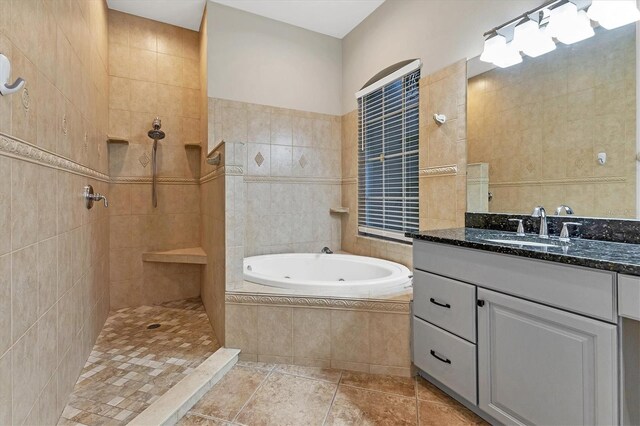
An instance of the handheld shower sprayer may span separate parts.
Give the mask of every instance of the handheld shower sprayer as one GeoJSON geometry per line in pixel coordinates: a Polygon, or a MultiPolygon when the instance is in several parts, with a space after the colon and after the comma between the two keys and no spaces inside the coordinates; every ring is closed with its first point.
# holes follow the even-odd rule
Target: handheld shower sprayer
{"type": "Polygon", "coordinates": [[[152,123],[152,129],[148,131],[148,136],[154,141],[152,149],[152,201],[153,207],[157,207],[157,144],[158,140],[164,139],[165,135],[164,131],[161,130],[161,121],[159,117],[156,117],[152,123]]]}

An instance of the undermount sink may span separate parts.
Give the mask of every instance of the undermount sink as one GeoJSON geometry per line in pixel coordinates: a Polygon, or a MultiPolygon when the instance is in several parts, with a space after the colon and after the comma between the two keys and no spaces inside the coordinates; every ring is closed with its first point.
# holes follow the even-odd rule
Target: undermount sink
{"type": "Polygon", "coordinates": [[[529,241],[519,240],[497,239],[485,239],[485,241],[500,244],[514,245],[523,246],[538,247],[542,248],[549,247],[555,247],[558,245],[551,243],[545,243],[529,241]]]}

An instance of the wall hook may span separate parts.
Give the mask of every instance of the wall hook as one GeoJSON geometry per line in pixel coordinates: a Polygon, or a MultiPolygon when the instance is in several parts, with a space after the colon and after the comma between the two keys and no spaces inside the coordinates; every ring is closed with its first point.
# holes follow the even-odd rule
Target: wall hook
{"type": "Polygon", "coordinates": [[[11,73],[11,64],[8,58],[4,55],[0,53],[0,94],[4,96],[17,92],[23,88],[25,84],[25,80],[21,78],[17,78],[15,82],[11,84],[7,84],[9,80],[11,73]]]}
{"type": "Polygon", "coordinates": [[[445,123],[447,118],[446,117],[444,114],[439,114],[435,113],[433,116],[434,121],[439,125],[441,125],[445,123]]]}

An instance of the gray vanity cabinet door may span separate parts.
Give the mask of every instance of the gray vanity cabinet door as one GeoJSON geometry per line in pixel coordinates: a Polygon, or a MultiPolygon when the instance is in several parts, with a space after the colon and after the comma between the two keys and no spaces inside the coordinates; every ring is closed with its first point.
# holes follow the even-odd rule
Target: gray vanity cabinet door
{"type": "Polygon", "coordinates": [[[618,424],[616,375],[617,371],[616,347],[617,343],[616,327],[606,323],[483,289],[478,289],[479,304],[478,309],[478,361],[479,407],[502,423],[509,424],[569,425],[595,424],[606,425],[618,424]]]}

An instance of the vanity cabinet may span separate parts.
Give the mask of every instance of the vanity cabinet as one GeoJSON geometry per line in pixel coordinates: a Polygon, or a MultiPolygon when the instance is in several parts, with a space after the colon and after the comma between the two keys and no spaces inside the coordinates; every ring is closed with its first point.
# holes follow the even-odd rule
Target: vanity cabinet
{"type": "Polygon", "coordinates": [[[640,277],[633,276],[619,275],[618,284],[618,299],[619,315],[636,321],[640,321],[640,277]]]}
{"type": "Polygon", "coordinates": [[[568,425],[617,424],[616,381],[616,326],[606,323],[484,289],[478,289],[478,300],[482,306],[478,306],[478,366],[479,408],[501,422],[507,424],[568,425]]]}
{"type": "Polygon", "coordinates": [[[425,377],[492,422],[507,424],[570,425],[595,424],[619,424],[618,383],[618,346],[616,274],[609,272],[415,240],[414,247],[413,353],[414,363],[425,377]]]}

